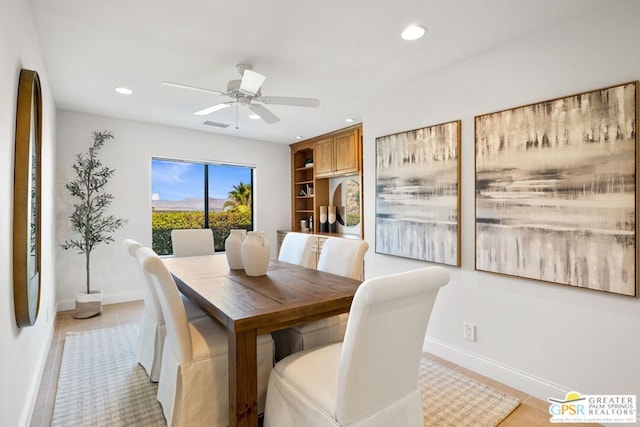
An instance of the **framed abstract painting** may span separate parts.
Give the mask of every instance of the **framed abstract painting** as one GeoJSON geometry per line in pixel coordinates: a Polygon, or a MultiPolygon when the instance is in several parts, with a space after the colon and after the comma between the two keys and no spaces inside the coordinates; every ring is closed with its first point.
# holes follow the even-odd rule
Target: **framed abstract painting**
{"type": "Polygon", "coordinates": [[[379,253],[456,266],[460,266],[460,134],[461,122],[459,120],[376,138],[376,252],[379,253]]]}
{"type": "Polygon", "coordinates": [[[475,117],[475,269],[629,296],[638,297],[637,272],[637,159],[638,81],[478,116],[475,117]]]}

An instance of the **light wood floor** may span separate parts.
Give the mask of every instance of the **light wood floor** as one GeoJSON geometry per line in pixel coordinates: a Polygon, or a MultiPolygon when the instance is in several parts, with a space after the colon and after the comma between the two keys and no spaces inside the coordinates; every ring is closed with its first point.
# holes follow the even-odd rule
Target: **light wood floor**
{"type": "MultiPolygon", "coordinates": [[[[66,332],[75,331],[82,331],[115,326],[139,321],[143,308],[143,301],[136,301],[127,303],[108,305],[104,306],[102,314],[94,318],[78,320],[73,318],[70,311],[57,313],[54,333],[45,368],[40,386],[34,411],[31,422],[31,426],[41,427],[51,425],[54,404],[65,336],[66,332]]],[[[502,427],[533,427],[554,425],[549,422],[548,403],[459,366],[432,355],[434,360],[450,368],[458,371],[505,393],[519,398],[523,403],[499,425],[502,427]]]]}

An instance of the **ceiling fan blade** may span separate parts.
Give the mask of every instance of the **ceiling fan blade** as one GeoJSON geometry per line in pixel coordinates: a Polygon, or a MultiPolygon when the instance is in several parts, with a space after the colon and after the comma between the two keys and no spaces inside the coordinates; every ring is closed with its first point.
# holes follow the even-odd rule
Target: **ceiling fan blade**
{"type": "Polygon", "coordinates": [[[280,119],[265,107],[259,104],[255,104],[251,103],[253,104],[249,104],[249,109],[256,114],[263,120],[267,123],[272,124],[280,121],[280,119]]]}
{"type": "Polygon", "coordinates": [[[212,93],[218,95],[226,95],[226,93],[209,89],[192,86],[176,83],[164,81],[160,84],[167,86],[172,87],[197,91],[208,93],[212,93]]]}
{"type": "Polygon", "coordinates": [[[251,94],[257,94],[262,84],[266,78],[264,75],[258,73],[248,69],[245,69],[243,73],[241,82],[240,86],[240,90],[247,92],[251,94]]]}
{"type": "Polygon", "coordinates": [[[319,107],[319,100],[314,98],[283,97],[275,96],[263,96],[258,100],[266,104],[280,105],[295,106],[315,108],[319,107]]]}
{"type": "Polygon", "coordinates": [[[214,105],[198,111],[192,114],[196,115],[200,115],[201,116],[210,114],[214,112],[219,111],[228,107],[232,104],[233,104],[233,101],[228,102],[214,105]]]}

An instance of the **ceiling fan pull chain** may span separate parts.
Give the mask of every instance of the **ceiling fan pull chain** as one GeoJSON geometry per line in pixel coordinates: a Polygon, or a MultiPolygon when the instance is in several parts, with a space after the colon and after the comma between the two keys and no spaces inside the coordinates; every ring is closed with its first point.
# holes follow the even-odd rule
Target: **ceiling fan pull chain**
{"type": "Polygon", "coordinates": [[[239,129],[238,122],[238,102],[236,102],[235,105],[236,109],[235,107],[236,117],[236,127],[235,127],[237,131],[239,129]]]}

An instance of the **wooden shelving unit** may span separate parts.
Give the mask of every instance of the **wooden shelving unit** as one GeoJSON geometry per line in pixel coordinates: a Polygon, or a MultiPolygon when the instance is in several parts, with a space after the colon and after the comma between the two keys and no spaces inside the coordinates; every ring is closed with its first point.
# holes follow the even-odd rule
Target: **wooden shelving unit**
{"type": "MultiPolygon", "coordinates": [[[[319,206],[327,206],[331,204],[329,190],[330,180],[337,177],[357,175],[357,180],[362,184],[362,141],[361,137],[362,129],[361,125],[354,126],[291,145],[292,189],[291,187],[292,202],[291,231],[301,231],[301,220],[313,220],[309,232],[318,234],[320,230],[318,219],[319,215],[319,206]]],[[[360,205],[362,211],[362,192],[360,192],[360,205]]]]}
{"type": "Polygon", "coordinates": [[[301,221],[305,220],[309,221],[314,215],[315,201],[315,194],[313,144],[307,143],[304,143],[291,147],[292,151],[291,161],[292,165],[292,231],[301,231],[301,221]]]}

